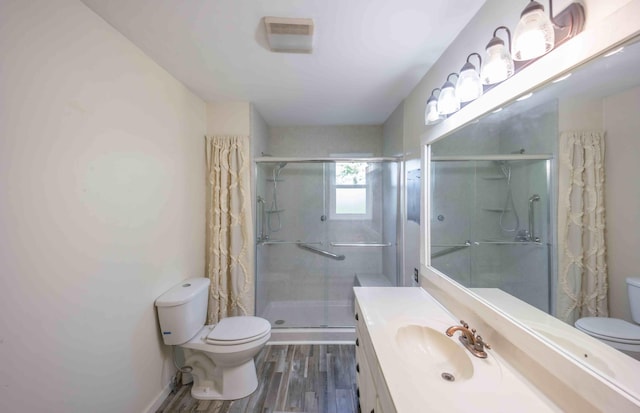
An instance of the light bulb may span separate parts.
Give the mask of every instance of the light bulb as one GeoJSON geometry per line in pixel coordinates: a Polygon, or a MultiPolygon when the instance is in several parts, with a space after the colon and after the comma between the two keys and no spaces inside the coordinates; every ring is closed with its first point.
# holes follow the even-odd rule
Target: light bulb
{"type": "Polygon", "coordinates": [[[514,65],[513,60],[510,55],[503,42],[491,45],[487,49],[488,57],[482,68],[482,73],[481,77],[484,84],[489,85],[501,82],[512,76],[514,72],[514,65]]]}
{"type": "Polygon", "coordinates": [[[524,61],[533,59],[543,55],[553,49],[555,40],[555,35],[553,25],[541,4],[535,1],[531,1],[522,13],[521,18],[515,31],[513,45],[513,59],[520,61],[524,61]]]}
{"type": "Polygon", "coordinates": [[[483,94],[483,86],[477,71],[476,71],[474,66],[467,62],[461,71],[456,86],[455,92],[460,102],[469,102],[474,100],[483,94]]]}
{"type": "Polygon", "coordinates": [[[453,84],[449,82],[446,82],[442,89],[438,99],[437,106],[438,112],[442,115],[448,115],[457,112],[460,108],[460,102],[455,93],[455,90],[453,84]]]}
{"type": "Polygon", "coordinates": [[[438,112],[437,107],[437,99],[433,98],[428,101],[427,106],[425,112],[425,125],[430,125],[438,122],[443,119],[438,112]]]}

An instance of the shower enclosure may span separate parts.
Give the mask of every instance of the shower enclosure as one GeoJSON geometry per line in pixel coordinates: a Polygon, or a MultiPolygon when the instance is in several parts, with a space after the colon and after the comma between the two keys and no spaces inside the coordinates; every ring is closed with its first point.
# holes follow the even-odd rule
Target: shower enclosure
{"type": "Polygon", "coordinates": [[[307,328],[354,327],[352,286],[369,281],[382,285],[397,285],[398,272],[397,245],[397,227],[399,164],[394,158],[312,159],[263,157],[256,159],[256,314],[269,320],[273,328],[307,328]]]}
{"type": "Polygon", "coordinates": [[[551,154],[516,154],[464,156],[431,156],[431,265],[467,287],[474,288],[499,288],[546,312],[551,312],[552,275],[550,190],[551,154]]]}

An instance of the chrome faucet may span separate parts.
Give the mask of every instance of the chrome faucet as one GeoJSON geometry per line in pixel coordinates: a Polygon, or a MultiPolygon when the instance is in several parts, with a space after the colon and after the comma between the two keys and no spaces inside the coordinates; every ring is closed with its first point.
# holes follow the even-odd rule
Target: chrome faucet
{"type": "Polygon", "coordinates": [[[476,329],[469,329],[469,325],[462,320],[459,321],[461,325],[451,326],[445,332],[447,336],[452,337],[456,331],[460,331],[459,341],[475,356],[481,358],[488,358],[485,349],[491,349],[490,345],[484,342],[484,341],[480,335],[476,335],[476,329]]]}

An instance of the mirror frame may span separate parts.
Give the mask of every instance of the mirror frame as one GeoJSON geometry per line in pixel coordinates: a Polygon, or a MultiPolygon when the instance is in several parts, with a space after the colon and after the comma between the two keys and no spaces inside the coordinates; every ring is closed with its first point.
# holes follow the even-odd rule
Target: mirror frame
{"type": "Polygon", "coordinates": [[[422,202],[420,238],[421,286],[457,316],[462,316],[495,329],[512,329],[509,338],[513,344],[524,351],[540,354],[551,351],[562,357],[554,372],[556,377],[566,383],[576,383],[576,373],[583,372],[580,379],[583,386],[577,386],[576,392],[586,400],[592,400],[593,393],[604,384],[617,395],[632,399],[640,406],[640,394],[628,392],[624,385],[583,365],[568,352],[547,338],[536,333],[520,321],[473,292],[448,277],[442,272],[431,266],[430,252],[430,204],[428,199],[430,191],[430,144],[448,136],[486,115],[515,101],[520,97],[536,90],[628,41],[640,34],[640,25],[635,17],[640,15],[640,1],[633,0],[598,23],[521,70],[512,77],[488,91],[483,95],[440,123],[429,127],[420,137],[422,151],[421,166],[423,173],[421,198],[422,202]]]}

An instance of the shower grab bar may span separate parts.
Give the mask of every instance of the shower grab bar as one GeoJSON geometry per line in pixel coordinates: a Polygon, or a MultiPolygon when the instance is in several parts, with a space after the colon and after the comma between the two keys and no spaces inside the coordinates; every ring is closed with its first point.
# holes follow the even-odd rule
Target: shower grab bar
{"type": "Polygon", "coordinates": [[[266,245],[298,245],[302,244],[313,245],[321,245],[324,243],[320,242],[311,242],[295,241],[273,240],[269,240],[271,241],[267,241],[261,242],[261,244],[266,245]]]}
{"type": "Polygon", "coordinates": [[[393,244],[389,243],[357,243],[335,242],[331,242],[330,245],[336,247],[389,247],[393,244]]]}
{"type": "Polygon", "coordinates": [[[339,260],[340,261],[345,259],[345,255],[338,255],[312,246],[305,243],[300,243],[296,245],[300,248],[304,249],[335,260],[339,260]]]}
{"type": "Polygon", "coordinates": [[[457,244],[432,244],[431,247],[438,247],[442,248],[447,247],[462,247],[471,246],[471,241],[466,241],[465,243],[457,244]]]}
{"type": "Polygon", "coordinates": [[[531,244],[536,245],[543,245],[543,243],[538,240],[539,241],[479,241],[481,242],[475,241],[472,243],[475,245],[527,245],[531,244]]]}
{"type": "Polygon", "coordinates": [[[431,254],[431,258],[437,258],[442,256],[447,255],[453,252],[470,247],[472,245],[471,241],[467,241],[463,244],[462,244],[445,249],[431,254]]]}
{"type": "Polygon", "coordinates": [[[541,200],[539,194],[535,194],[530,197],[528,201],[529,235],[529,241],[536,242],[540,242],[540,237],[535,236],[535,225],[534,214],[533,203],[541,200]]]}
{"type": "Polygon", "coordinates": [[[263,242],[268,238],[266,234],[266,230],[265,225],[266,225],[265,206],[265,199],[258,195],[256,201],[258,205],[258,210],[257,219],[259,222],[258,226],[260,230],[258,237],[258,243],[263,242]]]}

